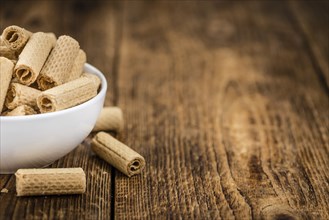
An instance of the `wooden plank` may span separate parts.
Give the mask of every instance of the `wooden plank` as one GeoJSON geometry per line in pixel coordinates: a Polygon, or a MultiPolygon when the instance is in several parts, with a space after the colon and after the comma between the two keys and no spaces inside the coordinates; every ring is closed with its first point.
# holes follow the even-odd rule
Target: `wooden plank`
{"type": "MultiPolygon", "coordinates": [[[[114,70],[116,43],[119,40],[116,31],[121,28],[120,21],[121,7],[118,3],[106,1],[83,1],[73,0],[71,1],[65,1],[64,5],[62,1],[22,1],[18,2],[8,1],[1,3],[1,29],[9,25],[16,24],[32,31],[50,31],[56,33],[57,36],[64,34],[70,35],[79,41],[81,48],[86,51],[88,62],[97,67],[104,72],[109,84],[107,96],[105,104],[108,105],[115,103],[115,75],[114,70]]],[[[63,158],[51,165],[51,167],[82,167],[86,173],[87,179],[87,188],[86,193],[82,195],[62,196],[45,196],[20,198],[16,197],[15,186],[15,180],[13,175],[0,175],[0,189],[5,188],[10,192],[0,194],[0,219],[12,218],[19,219],[109,219],[111,215],[111,201],[112,167],[105,162],[101,160],[92,153],[90,147],[90,136],[73,151],[63,158]]]]}
{"type": "Polygon", "coordinates": [[[143,174],[129,179],[116,171],[115,186],[115,217],[133,219],[143,218],[224,219],[328,219],[329,196],[328,191],[328,106],[328,100],[318,80],[299,31],[286,3],[253,1],[242,4],[225,2],[160,2],[155,3],[125,2],[124,28],[119,69],[119,105],[123,108],[126,118],[126,129],[123,141],[146,157],[147,165],[143,174]]]}
{"type": "Polygon", "coordinates": [[[299,25],[298,28],[300,28],[302,33],[305,37],[307,41],[306,42],[310,48],[311,59],[314,59],[315,64],[315,69],[318,69],[319,78],[323,81],[324,87],[326,87],[327,92],[329,92],[329,61],[329,43],[328,39],[329,35],[329,1],[324,1],[319,0],[315,1],[291,1],[290,3],[291,9],[294,14],[299,25]]]}

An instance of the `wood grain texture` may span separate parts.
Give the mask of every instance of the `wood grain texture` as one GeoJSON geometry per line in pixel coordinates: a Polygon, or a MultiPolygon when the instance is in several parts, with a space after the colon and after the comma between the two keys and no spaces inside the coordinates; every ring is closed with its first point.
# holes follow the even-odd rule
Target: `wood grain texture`
{"type": "Polygon", "coordinates": [[[127,130],[125,139],[128,145],[132,146],[143,155],[148,163],[144,175],[126,179],[119,173],[115,180],[115,216],[119,219],[129,216],[135,218],[154,217],[209,219],[328,219],[328,213],[328,116],[328,98],[321,87],[304,46],[303,41],[286,4],[271,2],[261,3],[257,1],[243,4],[178,2],[153,4],[130,2],[126,4],[122,45],[120,50],[121,60],[119,67],[119,104],[126,112],[127,130]]]}
{"type": "Polygon", "coordinates": [[[304,35],[306,47],[310,47],[309,52],[314,63],[315,68],[319,76],[327,90],[329,93],[329,64],[328,60],[329,54],[329,30],[328,26],[329,16],[328,12],[329,10],[329,1],[316,0],[318,1],[302,1],[298,2],[294,1],[291,1],[290,4],[292,11],[295,15],[297,21],[296,25],[301,28],[301,35],[304,35]]]}
{"type": "Polygon", "coordinates": [[[110,85],[105,105],[115,104],[122,108],[125,120],[125,129],[119,139],[142,155],[146,161],[146,167],[141,175],[128,178],[95,156],[90,149],[90,136],[72,152],[55,163],[50,167],[83,167],[87,176],[87,193],[80,196],[49,196],[17,198],[15,194],[15,178],[11,175],[0,175],[0,189],[7,188],[9,192],[0,194],[0,219],[218,219],[329,219],[329,111],[326,68],[329,46],[324,39],[329,27],[321,6],[328,3],[312,4],[310,8],[306,2],[248,1],[243,3],[231,1],[211,2],[176,1],[172,2],[150,2],[134,1],[118,2],[102,0],[90,1],[75,0],[61,1],[21,0],[0,2],[1,29],[12,24],[20,25],[32,31],[42,30],[54,32],[58,35],[67,34],[77,39],[87,54],[87,60],[105,73],[110,85]],[[315,26],[320,20],[322,25],[315,26]]]}

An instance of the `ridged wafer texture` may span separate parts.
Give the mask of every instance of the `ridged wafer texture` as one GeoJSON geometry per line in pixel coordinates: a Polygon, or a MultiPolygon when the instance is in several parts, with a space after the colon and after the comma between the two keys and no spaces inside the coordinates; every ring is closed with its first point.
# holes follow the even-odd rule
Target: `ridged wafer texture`
{"type": "Polygon", "coordinates": [[[2,111],[5,100],[8,88],[13,75],[13,70],[14,66],[13,62],[8,59],[4,57],[0,57],[0,77],[1,75],[0,82],[0,114],[2,111]]]}
{"type": "Polygon", "coordinates": [[[85,192],[86,188],[86,176],[82,168],[50,168],[48,169],[20,169],[15,173],[16,179],[16,186],[17,196],[45,195],[75,194],[81,194],[85,192]]]}
{"type": "Polygon", "coordinates": [[[97,92],[101,82],[99,78],[95,75],[87,73],[83,73],[81,77],[75,80],[66,83],[48,90],[42,92],[37,98],[37,105],[41,113],[51,112],[69,108],[75,106],[84,102],[92,98],[97,95],[97,92]]]}
{"type": "Polygon", "coordinates": [[[37,114],[37,112],[31,107],[27,105],[23,105],[19,106],[14,109],[3,114],[3,116],[21,116],[37,114]]]}
{"type": "Polygon", "coordinates": [[[124,144],[114,138],[110,135],[104,132],[98,132],[92,140],[91,146],[93,151],[100,157],[119,170],[123,173],[130,177],[133,175],[141,173],[145,165],[145,159],[139,154],[124,144]]]}
{"type": "Polygon", "coordinates": [[[36,100],[37,98],[41,93],[41,91],[18,83],[11,83],[7,92],[6,101],[5,99],[5,104],[8,109],[13,109],[21,105],[28,105],[34,108],[37,108],[37,104],[36,100]]]}
{"type": "Polygon", "coordinates": [[[78,54],[74,61],[74,62],[69,75],[67,79],[66,78],[66,82],[68,82],[78,78],[82,75],[83,71],[84,65],[85,64],[87,60],[86,53],[81,49],[80,49],[78,54]]]}
{"type": "Polygon", "coordinates": [[[64,35],[59,37],[57,41],[55,46],[51,52],[44,65],[37,80],[39,88],[42,90],[46,90],[65,83],[68,78],[75,59],[79,52],[79,44],[76,40],[68,36],[64,35]]]}
{"type": "Polygon", "coordinates": [[[25,29],[15,25],[11,25],[13,26],[9,26],[3,30],[2,35],[3,41],[7,46],[9,48],[17,53],[21,53],[20,52],[28,41],[30,37],[32,34],[31,32],[25,29]]]}
{"type": "Polygon", "coordinates": [[[15,74],[21,83],[26,85],[30,85],[35,82],[53,47],[55,46],[56,42],[56,38],[54,34],[45,33],[41,32],[37,32],[32,35],[20,55],[17,63],[15,67],[15,74]]]}
{"type": "Polygon", "coordinates": [[[104,107],[101,112],[99,117],[98,118],[94,128],[93,127],[93,131],[112,131],[119,132],[123,130],[124,122],[122,110],[118,107],[104,107]]]}

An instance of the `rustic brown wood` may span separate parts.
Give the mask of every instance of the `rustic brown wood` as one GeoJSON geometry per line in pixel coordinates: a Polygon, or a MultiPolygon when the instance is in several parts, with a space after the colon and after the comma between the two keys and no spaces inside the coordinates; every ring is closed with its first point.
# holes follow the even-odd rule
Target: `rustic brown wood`
{"type": "Polygon", "coordinates": [[[316,1],[302,1],[298,2],[294,1],[289,2],[293,12],[297,20],[297,28],[301,28],[301,34],[305,35],[306,41],[305,40],[306,47],[310,47],[310,53],[313,64],[320,78],[323,82],[324,86],[326,86],[328,91],[329,81],[329,64],[328,60],[329,54],[329,30],[328,26],[329,16],[328,12],[329,10],[329,1],[324,1],[318,0],[316,1]]]}
{"type": "Polygon", "coordinates": [[[232,219],[311,219],[328,219],[328,138],[328,98],[321,87],[311,63],[300,33],[295,27],[295,20],[286,4],[271,2],[261,3],[257,1],[243,4],[182,2],[153,4],[130,2],[126,4],[124,22],[124,34],[120,51],[119,80],[119,104],[126,112],[127,129],[125,140],[145,157],[148,164],[144,175],[128,179],[119,173],[115,180],[115,216],[120,219],[130,215],[138,218],[149,217],[232,219]]]}
{"type": "Polygon", "coordinates": [[[117,104],[123,109],[126,125],[121,140],[145,157],[146,167],[141,175],[128,178],[91,153],[89,137],[70,154],[56,162],[50,167],[83,167],[87,176],[87,193],[80,196],[57,196],[17,198],[15,194],[15,178],[11,175],[0,175],[0,189],[7,188],[9,192],[0,194],[0,219],[47,219],[105,219],[176,218],[191,219],[329,219],[329,132],[327,76],[328,43],[324,40],[328,31],[328,21],[324,20],[323,7],[328,7],[328,3],[312,4],[311,8],[304,2],[250,1],[239,3],[229,1],[219,2],[196,2],[188,1],[166,2],[143,2],[137,1],[117,2],[101,0],[91,1],[34,1],[1,1],[0,13],[1,19],[0,28],[13,24],[20,25],[32,31],[41,30],[70,35],[77,39],[87,54],[89,62],[99,68],[106,74],[109,84],[106,105],[117,104]],[[321,25],[314,26],[321,19],[321,25]]]}

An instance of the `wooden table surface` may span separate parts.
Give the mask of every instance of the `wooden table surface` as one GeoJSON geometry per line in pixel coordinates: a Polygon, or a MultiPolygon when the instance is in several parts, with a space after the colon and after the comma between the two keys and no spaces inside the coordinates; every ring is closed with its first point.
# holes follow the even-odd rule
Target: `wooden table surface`
{"type": "Polygon", "coordinates": [[[58,35],[66,34],[75,37],[87,53],[88,61],[104,72],[109,84],[105,106],[116,105],[123,109],[125,120],[125,131],[117,137],[145,157],[147,164],[143,174],[128,178],[93,154],[90,149],[90,136],[71,153],[54,163],[51,167],[83,167],[87,176],[87,189],[84,195],[58,196],[16,197],[14,175],[0,175],[0,189],[7,188],[9,192],[0,194],[0,219],[164,219],[329,219],[329,119],[328,86],[329,82],[328,1],[240,1],[203,2],[181,1],[159,2],[93,0],[51,1],[1,1],[1,28],[14,24],[36,31],[54,32],[58,35]]]}

